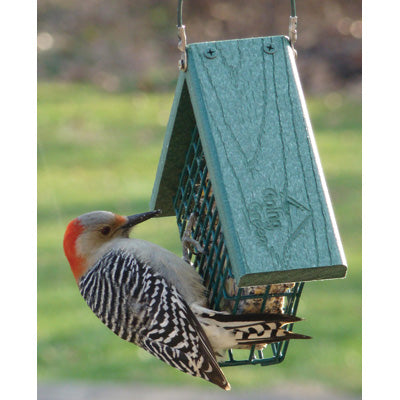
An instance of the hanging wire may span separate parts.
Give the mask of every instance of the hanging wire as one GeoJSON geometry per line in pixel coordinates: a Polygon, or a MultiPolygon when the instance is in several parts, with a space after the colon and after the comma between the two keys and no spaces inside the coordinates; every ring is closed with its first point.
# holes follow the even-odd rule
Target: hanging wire
{"type": "Polygon", "coordinates": [[[177,18],[177,24],[178,28],[182,26],[182,16],[183,4],[183,0],[178,0],[177,18]]]}
{"type": "Polygon", "coordinates": [[[296,17],[296,4],[295,0],[291,0],[291,17],[296,17]]]}
{"type": "MultiPolygon", "coordinates": [[[[179,27],[183,26],[182,14],[183,12],[183,0],[178,0],[177,19],[177,26],[179,27]]],[[[294,0],[292,0],[290,1],[291,5],[291,17],[296,17],[296,1],[294,0]]]]}
{"type": "MultiPolygon", "coordinates": [[[[178,48],[181,52],[181,58],[178,64],[180,70],[186,71],[187,67],[187,56],[186,51],[187,39],[186,34],[185,25],[183,25],[183,0],[178,0],[177,17],[178,38],[179,38],[178,48]]],[[[296,4],[296,0],[290,0],[291,8],[291,12],[289,20],[289,38],[291,46],[296,57],[297,56],[297,52],[294,47],[294,45],[297,40],[297,23],[296,4]]]]}

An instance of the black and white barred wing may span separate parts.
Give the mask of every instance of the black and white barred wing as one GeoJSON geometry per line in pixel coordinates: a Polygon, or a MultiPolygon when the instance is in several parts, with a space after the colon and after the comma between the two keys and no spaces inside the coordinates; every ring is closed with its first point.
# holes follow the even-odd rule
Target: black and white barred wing
{"type": "Polygon", "coordinates": [[[138,345],[168,364],[182,371],[194,376],[198,376],[214,383],[225,389],[229,389],[229,385],[215,358],[212,348],[202,328],[188,305],[173,285],[168,282],[162,275],[153,271],[151,267],[138,261],[133,255],[121,250],[117,251],[113,250],[106,254],[88,272],[80,281],[80,290],[88,305],[104,324],[120,337],[138,345]]]}

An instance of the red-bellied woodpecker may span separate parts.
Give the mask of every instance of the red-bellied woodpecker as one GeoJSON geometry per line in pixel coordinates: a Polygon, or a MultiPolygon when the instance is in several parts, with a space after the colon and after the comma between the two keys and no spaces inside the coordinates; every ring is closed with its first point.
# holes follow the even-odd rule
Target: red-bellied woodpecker
{"type": "Polygon", "coordinates": [[[182,259],[162,247],[143,240],[128,238],[133,226],[159,214],[158,210],[125,217],[107,211],[96,211],[81,215],[68,224],[64,238],[64,250],[82,295],[91,309],[105,325],[122,338],[138,345],[168,364],[191,375],[201,377],[229,391],[230,386],[217,362],[217,357],[221,357],[227,349],[276,342],[293,338],[309,338],[283,329],[282,325],[301,320],[295,316],[266,314],[233,315],[208,309],[206,305],[205,289],[195,269],[182,259]]]}

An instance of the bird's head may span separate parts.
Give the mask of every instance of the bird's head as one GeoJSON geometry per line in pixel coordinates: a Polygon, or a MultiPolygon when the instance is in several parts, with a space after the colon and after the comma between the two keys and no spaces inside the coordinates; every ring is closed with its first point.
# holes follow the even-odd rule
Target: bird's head
{"type": "Polygon", "coordinates": [[[127,216],[123,216],[107,211],[95,211],[84,214],[71,221],[67,226],[63,241],[64,251],[76,280],[79,281],[80,277],[83,276],[94,260],[95,256],[102,247],[114,239],[121,238],[128,238],[131,230],[134,226],[155,216],[161,213],[160,209],[139,214],[127,216]]]}

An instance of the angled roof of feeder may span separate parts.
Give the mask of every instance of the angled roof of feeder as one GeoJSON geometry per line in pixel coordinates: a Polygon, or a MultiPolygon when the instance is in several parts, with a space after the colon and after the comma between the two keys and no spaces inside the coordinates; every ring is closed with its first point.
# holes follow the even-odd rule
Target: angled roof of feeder
{"type": "Polygon", "coordinates": [[[234,273],[239,286],[314,280],[344,277],[347,269],[346,262],[321,166],[290,43],[285,36],[269,37],[191,44],[187,47],[188,71],[180,73],[149,208],[161,208],[164,216],[174,215],[173,201],[193,129],[197,126],[204,152],[227,248],[234,273]]]}

